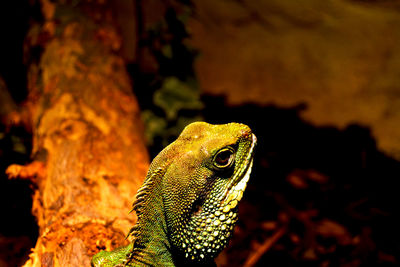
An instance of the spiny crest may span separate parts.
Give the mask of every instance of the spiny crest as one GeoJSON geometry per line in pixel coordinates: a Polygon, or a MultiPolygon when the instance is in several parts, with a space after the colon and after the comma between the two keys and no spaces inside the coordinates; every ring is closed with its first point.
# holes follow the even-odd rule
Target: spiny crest
{"type": "Polygon", "coordinates": [[[153,172],[149,171],[150,175],[146,178],[143,184],[139,189],[136,195],[136,199],[132,205],[132,208],[129,213],[133,211],[135,211],[137,215],[138,219],[136,225],[133,226],[128,233],[126,239],[130,236],[136,237],[137,231],[140,226],[141,219],[143,212],[143,208],[145,204],[145,202],[149,195],[154,185],[157,181],[155,181],[157,177],[162,177],[165,171],[164,169],[160,167],[154,171],[153,172]]]}

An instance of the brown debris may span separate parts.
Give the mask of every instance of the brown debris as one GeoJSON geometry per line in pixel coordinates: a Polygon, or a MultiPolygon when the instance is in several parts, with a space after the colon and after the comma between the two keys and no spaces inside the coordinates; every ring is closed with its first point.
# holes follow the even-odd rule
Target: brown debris
{"type": "Polygon", "coordinates": [[[351,236],[347,230],[344,226],[334,221],[328,219],[324,219],[317,224],[316,231],[318,234],[326,238],[332,237],[337,239],[338,243],[341,245],[348,245],[352,243],[351,236]]]}
{"type": "Polygon", "coordinates": [[[253,252],[249,255],[246,261],[243,266],[248,267],[255,266],[258,261],[275,243],[286,233],[287,229],[288,228],[284,226],[284,227],[279,228],[271,237],[267,239],[253,252]]]}

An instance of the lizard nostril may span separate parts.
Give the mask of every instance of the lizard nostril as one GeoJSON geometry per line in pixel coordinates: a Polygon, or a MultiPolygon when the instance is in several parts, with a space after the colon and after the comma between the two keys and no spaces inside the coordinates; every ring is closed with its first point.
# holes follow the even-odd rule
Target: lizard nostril
{"type": "Polygon", "coordinates": [[[241,136],[245,138],[247,138],[251,136],[252,134],[251,130],[249,129],[242,129],[240,132],[241,136]]]}

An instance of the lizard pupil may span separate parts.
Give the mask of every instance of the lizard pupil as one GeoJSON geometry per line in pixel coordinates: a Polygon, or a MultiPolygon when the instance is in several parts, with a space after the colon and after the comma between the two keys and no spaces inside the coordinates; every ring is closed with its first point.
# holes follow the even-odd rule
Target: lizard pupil
{"type": "Polygon", "coordinates": [[[217,167],[221,168],[225,168],[230,166],[233,160],[233,157],[234,153],[231,149],[225,148],[218,152],[215,157],[215,163],[217,167]]]}

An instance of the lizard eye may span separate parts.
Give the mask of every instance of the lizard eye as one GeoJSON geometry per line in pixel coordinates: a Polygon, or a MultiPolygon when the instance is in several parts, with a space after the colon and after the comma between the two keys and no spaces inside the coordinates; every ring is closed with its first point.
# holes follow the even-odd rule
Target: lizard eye
{"type": "Polygon", "coordinates": [[[234,160],[234,152],[232,148],[227,147],[222,149],[215,155],[214,160],[214,165],[218,168],[225,168],[230,167],[234,160]]]}

